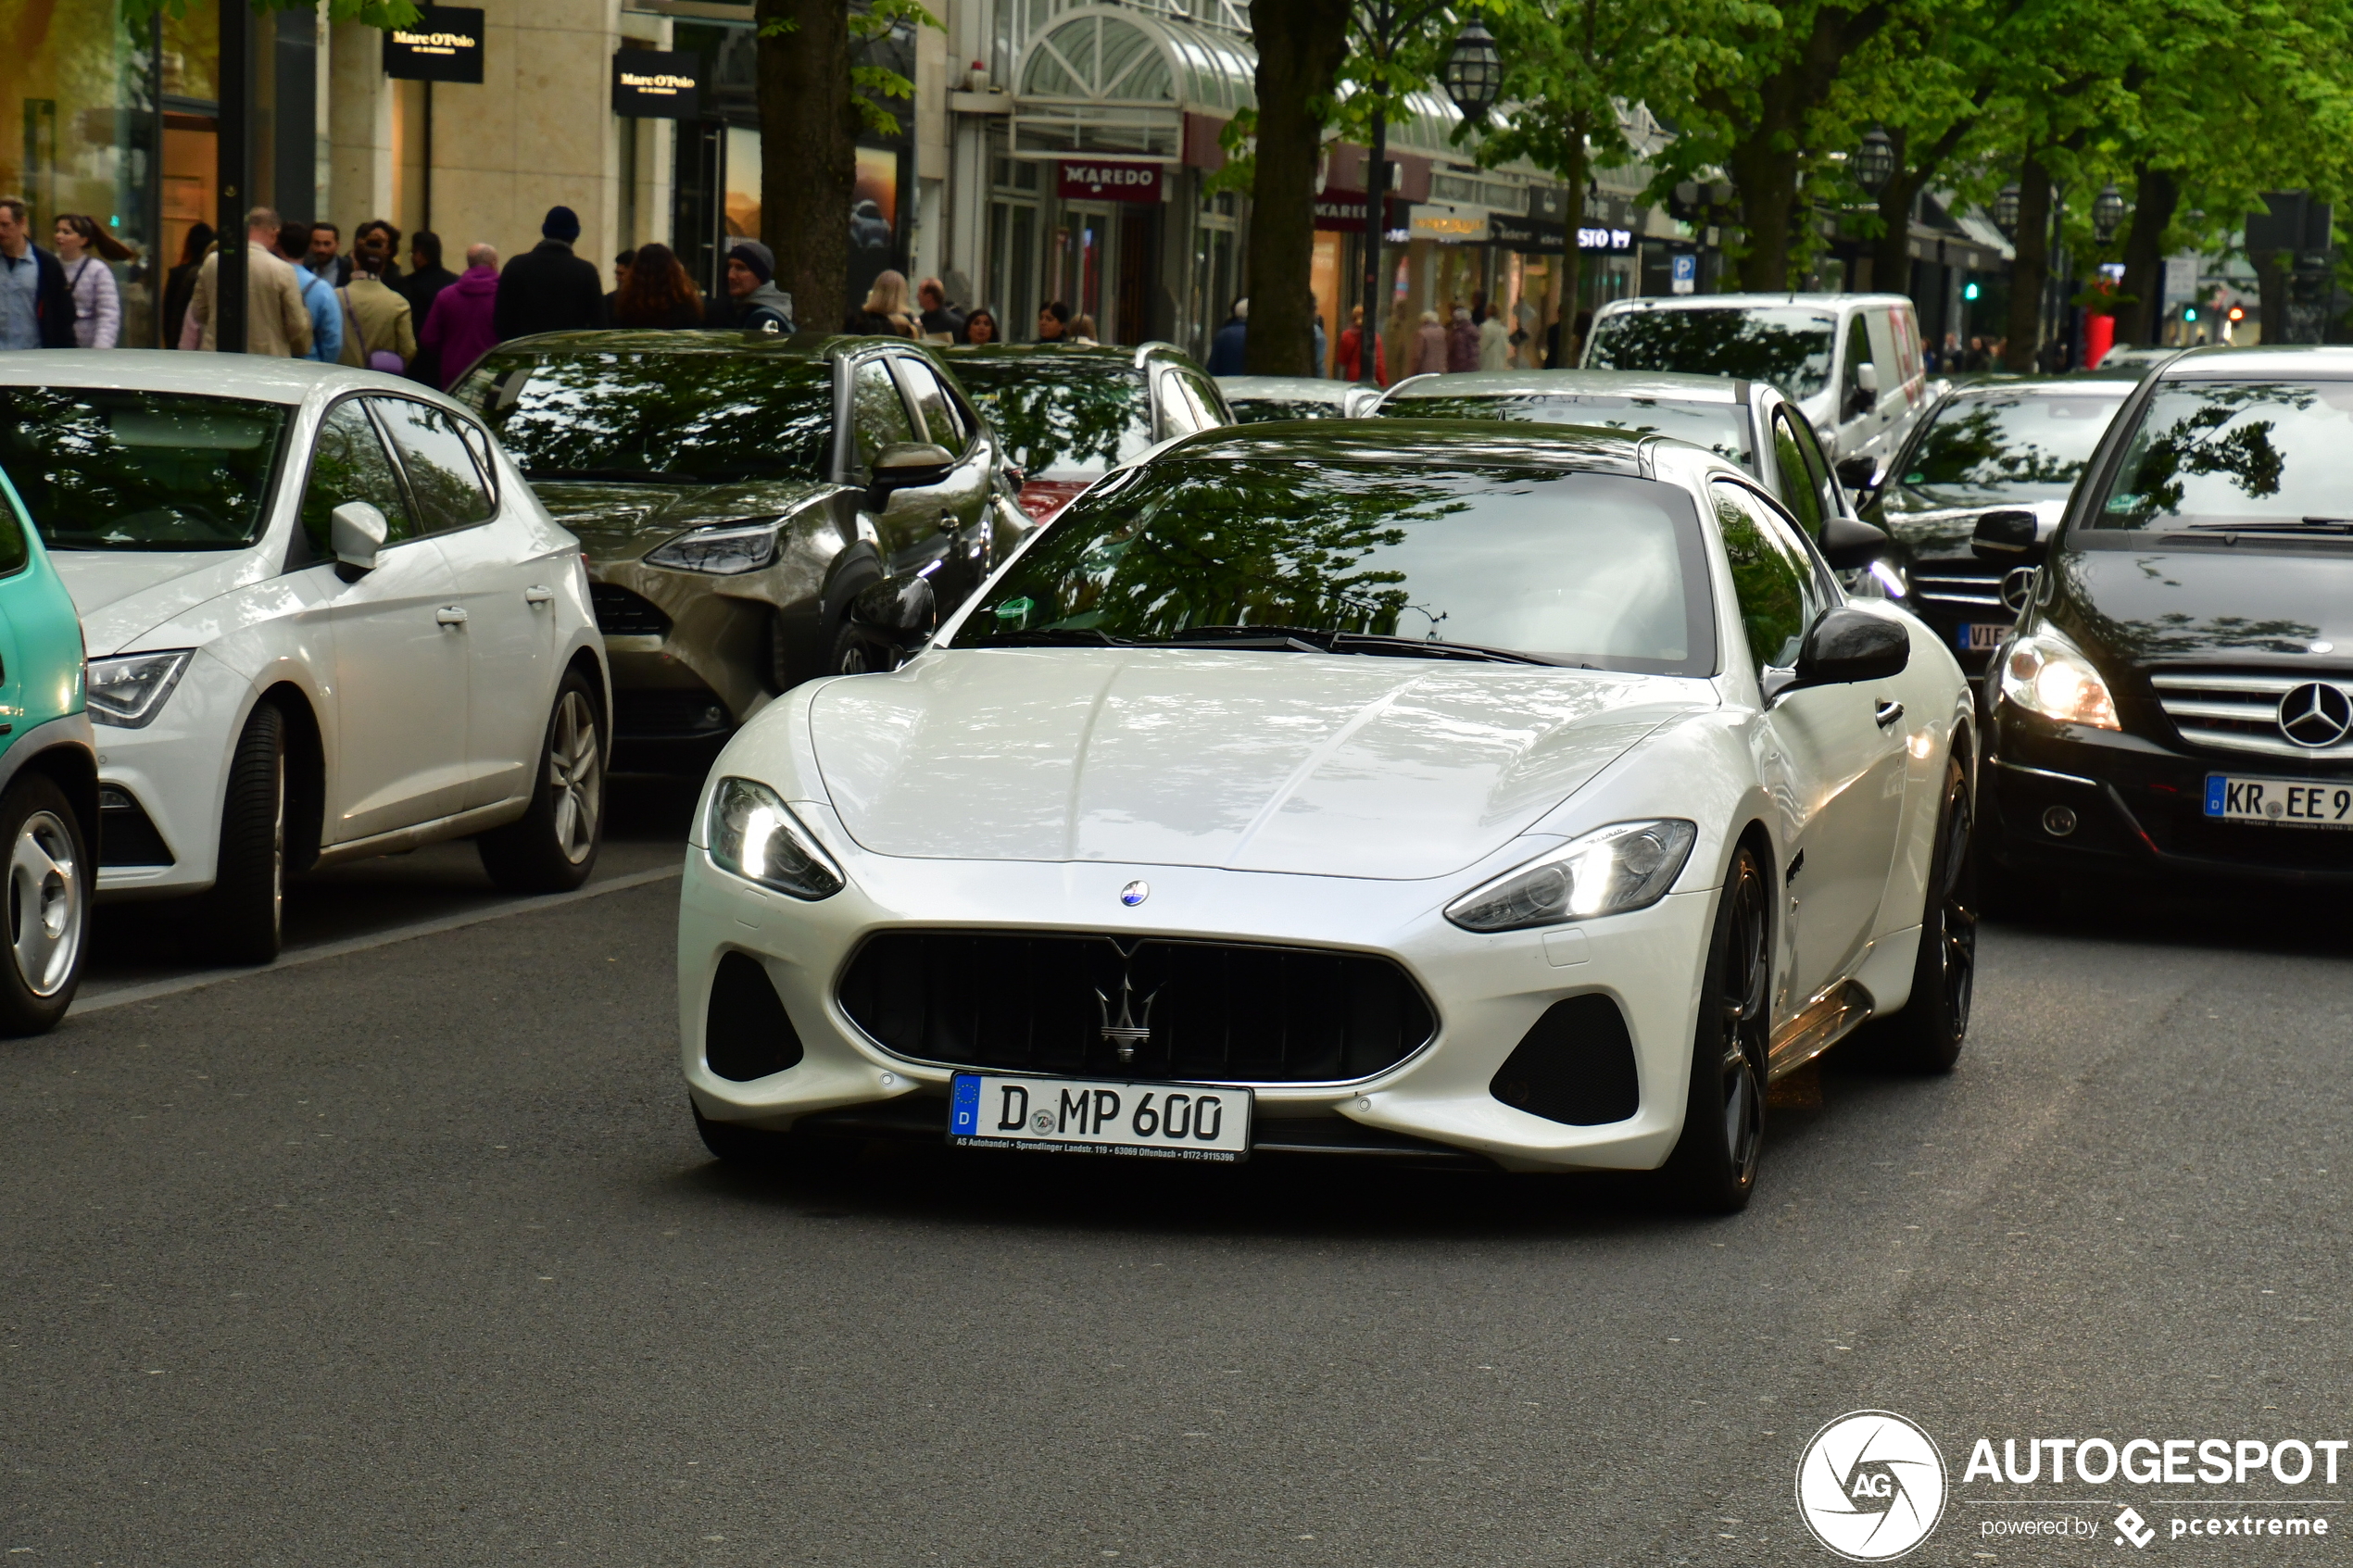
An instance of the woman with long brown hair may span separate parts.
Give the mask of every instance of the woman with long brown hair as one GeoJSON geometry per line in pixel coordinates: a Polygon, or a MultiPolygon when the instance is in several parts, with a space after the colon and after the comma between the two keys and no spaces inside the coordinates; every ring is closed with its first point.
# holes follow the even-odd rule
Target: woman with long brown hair
{"type": "Polygon", "coordinates": [[[691,279],[670,247],[651,243],[636,249],[625,281],[613,295],[613,323],[622,327],[668,329],[695,328],[704,324],[704,304],[691,279]]]}
{"type": "Polygon", "coordinates": [[[119,287],[108,263],[132,259],[136,253],[112,237],[88,215],[65,213],[56,220],[53,237],[73,305],[75,343],[83,348],[112,348],[120,344],[121,319],[119,287]]]}

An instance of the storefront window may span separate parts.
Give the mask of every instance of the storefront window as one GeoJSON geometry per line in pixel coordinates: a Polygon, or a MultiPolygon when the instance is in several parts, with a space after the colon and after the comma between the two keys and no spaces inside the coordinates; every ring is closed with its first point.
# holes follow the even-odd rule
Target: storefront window
{"type": "MultiPolygon", "coordinates": [[[[0,126],[21,134],[0,134],[0,192],[21,196],[31,208],[33,237],[45,248],[60,214],[87,214],[108,235],[135,253],[130,260],[107,263],[116,273],[122,311],[121,344],[139,346],[154,343],[155,236],[149,232],[155,170],[153,54],[125,29],[114,0],[0,0],[0,33],[7,64],[0,71],[0,126]]],[[[210,57],[203,56],[204,77],[210,81],[210,57]]]]}

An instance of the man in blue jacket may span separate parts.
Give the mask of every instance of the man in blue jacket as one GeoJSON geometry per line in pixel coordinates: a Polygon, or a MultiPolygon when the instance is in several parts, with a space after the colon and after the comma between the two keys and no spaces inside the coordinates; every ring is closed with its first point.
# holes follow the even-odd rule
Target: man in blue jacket
{"type": "Polygon", "coordinates": [[[310,231],[305,224],[283,223],[272,253],[293,264],[294,274],[312,324],[311,346],[305,358],[326,364],[339,364],[343,343],[342,310],[333,286],[304,264],[310,231]]]}
{"type": "Polygon", "coordinates": [[[27,206],[20,198],[0,196],[0,349],[75,348],[73,307],[62,266],[54,256],[31,243],[27,206]]]}

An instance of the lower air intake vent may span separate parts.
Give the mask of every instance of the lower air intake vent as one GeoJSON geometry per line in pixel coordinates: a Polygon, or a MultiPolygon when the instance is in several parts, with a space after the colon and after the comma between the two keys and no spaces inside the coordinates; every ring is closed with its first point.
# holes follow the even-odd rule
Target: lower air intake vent
{"type": "Polygon", "coordinates": [[[1628,1120],[1640,1109],[1639,1082],[1630,1037],[1617,1005],[1607,996],[1590,994],[1555,1003],[1530,1029],[1491,1082],[1491,1092],[1498,1100],[1536,1116],[1569,1125],[1598,1125],[1628,1120]]]}
{"type": "Polygon", "coordinates": [[[600,633],[609,636],[666,636],[672,628],[671,619],[655,604],[630,590],[610,583],[596,583],[591,586],[592,604],[600,633]]]}
{"type": "Polygon", "coordinates": [[[978,1069],[1221,1083],[1326,1083],[1366,1078],[1407,1059],[1431,1037],[1437,1025],[1427,1002],[1402,969],[1383,958],[1298,948],[1174,940],[1117,941],[1108,936],[901,932],[877,935],[863,946],[841,982],[840,1003],[854,1022],[887,1047],[908,1058],[978,1069]]]}
{"type": "Polygon", "coordinates": [[[749,1082],[797,1066],[803,1057],[802,1045],[764,969],[744,953],[730,953],[721,960],[713,980],[707,1010],[704,1060],[713,1074],[731,1081],[749,1082]]]}

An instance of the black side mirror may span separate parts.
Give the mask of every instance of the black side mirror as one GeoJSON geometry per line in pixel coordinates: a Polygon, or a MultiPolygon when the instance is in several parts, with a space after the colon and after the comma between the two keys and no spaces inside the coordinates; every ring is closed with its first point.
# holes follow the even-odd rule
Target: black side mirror
{"type": "Polygon", "coordinates": [[[1823,522],[1818,541],[1827,563],[1836,571],[1867,570],[1873,562],[1893,554],[1893,542],[1883,530],[1854,517],[1833,514],[1823,522]]]}
{"type": "Polygon", "coordinates": [[[875,458],[869,489],[869,505],[875,509],[882,509],[892,493],[901,489],[929,487],[945,482],[952,472],[956,458],[944,448],[926,441],[887,444],[875,458]]]}
{"type": "Polygon", "coordinates": [[[1846,458],[1834,465],[1834,471],[1843,487],[1861,495],[1875,488],[1877,477],[1877,461],[1869,455],[1846,458]]]}
{"type": "Polygon", "coordinates": [[[1980,559],[2008,565],[2041,565],[2046,554],[2040,520],[2034,512],[2020,509],[1997,509],[1983,513],[1978,519],[1971,540],[1973,552],[1980,559]]]}
{"type": "Polygon", "coordinates": [[[862,590],[851,601],[849,616],[852,625],[902,651],[911,651],[931,637],[938,623],[936,595],[927,578],[910,574],[887,578],[862,590]]]}
{"type": "Polygon", "coordinates": [[[1789,692],[1810,687],[1863,683],[1891,678],[1907,668],[1911,637],[1901,622],[1849,605],[1826,609],[1807,631],[1793,671],[1768,673],[1765,696],[1768,706],[1789,692]]]}

